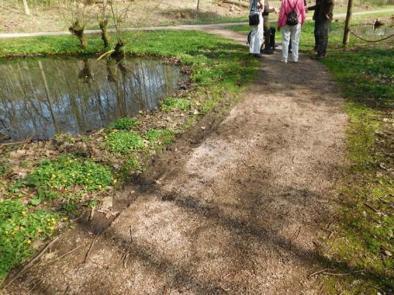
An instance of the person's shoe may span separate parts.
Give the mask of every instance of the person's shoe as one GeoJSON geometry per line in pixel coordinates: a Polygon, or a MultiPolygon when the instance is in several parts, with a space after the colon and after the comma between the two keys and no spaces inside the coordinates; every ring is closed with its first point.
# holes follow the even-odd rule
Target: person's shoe
{"type": "Polygon", "coordinates": [[[294,63],[298,63],[298,60],[293,60],[290,62],[294,63]]]}
{"type": "Polygon", "coordinates": [[[285,59],[281,59],[281,62],[287,64],[289,62],[285,59]]]}
{"type": "Polygon", "coordinates": [[[263,50],[262,53],[263,54],[265,54],[270,55],[274,53],[274,50],[270,48],[267,48],[263,50]]]}
{"type": "Polygon", "coordinates": [[[315,57],[316,60],[321,60],[325,58],[325,55],[317,54],[315,57]]]}
{"type": "Polygon", "coordinates": [[[254,57],[258,58],[262,58],[263,57],[262,54],[253,54],[254,57]]]}

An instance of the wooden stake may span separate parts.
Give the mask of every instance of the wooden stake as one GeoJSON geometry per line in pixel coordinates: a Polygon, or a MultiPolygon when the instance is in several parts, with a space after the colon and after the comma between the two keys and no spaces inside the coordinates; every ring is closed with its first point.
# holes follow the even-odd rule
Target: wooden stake
{"type": "Polygon", "coordinates": [[[350,30],[349,28],[351,19],[352,13],[353,0],[348,0],[348,2],[347,13],[346,18],[344,31],[343,44],[345,48],[347,46],[349,42],[350,30]]]}

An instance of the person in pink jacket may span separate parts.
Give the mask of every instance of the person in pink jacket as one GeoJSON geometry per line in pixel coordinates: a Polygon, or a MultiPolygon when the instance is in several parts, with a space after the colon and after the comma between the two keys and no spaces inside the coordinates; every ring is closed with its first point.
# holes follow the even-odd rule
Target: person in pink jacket
{"type": "Polygon", "coordinates": [[[301,27],[305,20],[305,0],[282,0],[279,14],[278,27],[282,33],[282,60],[284,63],[288,63],[289,45],[291,39],[292,53],[292,62],[298,62],[299,56],[299,44],[301,31],[301,27]]]}

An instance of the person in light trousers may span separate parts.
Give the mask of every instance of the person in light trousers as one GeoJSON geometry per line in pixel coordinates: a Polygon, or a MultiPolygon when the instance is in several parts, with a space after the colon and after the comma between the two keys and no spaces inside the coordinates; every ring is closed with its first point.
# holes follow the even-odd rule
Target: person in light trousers
{"type": "Polygon", "coordinates": [[[291,52],[293,62],[298,62],[299,58],[299,45],[301,32],[301,28],[305,20],[305,4],[304,0],[282,0],[279,15],[278,25],[278,29],[282,31],[282,62],[286,63],[288,62],[289,48],[290,41],[291,39],[292,54],[291,52]],[[296,13],[298,21],[297,25],[289,25],[289,15],[296,13]]]}
{"type": "Polygon", "coordinates": [[[261,48],[263,44],[264,36],[264,20],[262,15],[262,11],[264,7],[264,0],[250,0],[250,13],[254,13],[258,14],[259,18],[259,24],[255,26],[251,26],[251,32],[250,37],[249,50],[250,54],[251,54],[256,57],[262,57],[261,54],[261,48]]]}

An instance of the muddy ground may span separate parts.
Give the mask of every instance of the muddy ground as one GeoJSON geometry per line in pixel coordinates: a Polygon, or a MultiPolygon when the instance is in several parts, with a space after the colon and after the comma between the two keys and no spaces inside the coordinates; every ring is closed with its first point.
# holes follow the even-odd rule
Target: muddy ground
{"type": "MultiPolygon", "coordinates": [[[[330,76],[321,64],[303,56],[298,64],[282,64],[278,53],[262,60],[261,69],[255,81],[243,95],[242,100],[229,111],[218,116],[214,113],[202,120],[196,128],[183,136],[172,147],[153,162],[150,170],[115,197],[107,213],[110,219],[111,210],[121,212],[111,226],[81,222],[62,236],[38,262],[7,289],[7,294],[271,294],[321,294],[318,277],[310,275],[326,267],[327,259],[319,249],[319,236],[326,234],[327,225],[334,220],[332,214],[336,197],[334,188],[344,161],[346,115],[343,110],[343,100],[330,76]]],[[[245,36],[217,30],[216,33],[241,41],[245,36]]]]}

